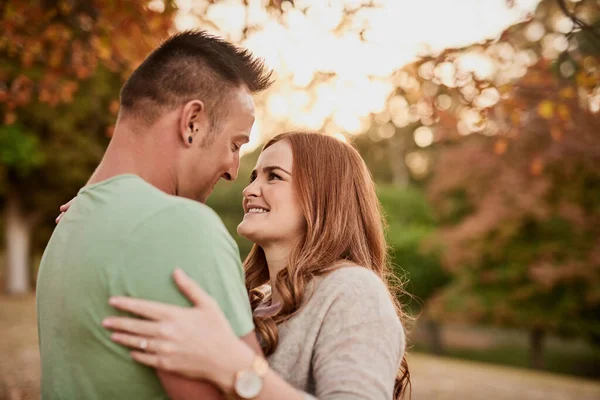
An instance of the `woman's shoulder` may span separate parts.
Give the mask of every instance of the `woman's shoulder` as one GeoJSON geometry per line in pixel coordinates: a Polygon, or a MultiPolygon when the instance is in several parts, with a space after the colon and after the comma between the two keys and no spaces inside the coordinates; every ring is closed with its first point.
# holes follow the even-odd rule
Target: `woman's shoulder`
{"type": "Polygon", "coordinates": [[[373,316],[374,311],[377,315],[397,315],[389,290],[383,280],[374,272],[365,267],[351,264],[342,266],[317,280],[311,295],[311,302],[334,308],[344,312],[373,316]]]}
{"type": "Polygon", "coordinates": [[[388,292],[386,284],[383,281],[376,273],[369,269],[355,264],[346,264],[321,277],[318,283],[318,291],[326,291],[335,293],[340,292],[350,295],[359,295],[374,292],[387,294],[388,292]]]}
{"type": "Polygon", "coordinates": [[[339,268],[320,278],[316,283],[314,290],[305,310],[309,315],[317,315],[322,321],[320,328],[322,337],[327,337],[340,331],[352,331],[355,336],[365,335],[369,336],[375,331],[380,333],[381,338],[398,338],[403,343],[404,331],[393,300],[386,284],[376,273],[364,267],[353,265],[348,265],[339,268]]]}

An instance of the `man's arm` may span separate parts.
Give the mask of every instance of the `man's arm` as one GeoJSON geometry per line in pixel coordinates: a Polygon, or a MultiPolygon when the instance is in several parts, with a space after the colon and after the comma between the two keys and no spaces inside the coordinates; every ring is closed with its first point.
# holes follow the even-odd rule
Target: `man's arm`
{"type": "Polygon", "coordinates": [[[217,400],[226,399],[222,393],[222,392],[209,382],[189,379],[176,374],[170,373],[165,371],[157,370],[157,374],[162,384],[170,399],[175,400],[199,400],[203,399],[212,400],[217,400]]]}
{"type": "MultiPolygon", "coordinates": [[[[214,297],[235,331],[246,344],[256,353],[262,354],[259,344],[253,329],[251,312],[247,295],[237,246],[213,211],[206,209],[199,217],[196,209],[176,207],[169,212],[155,216],[150,224],[140,228],[133,236],[140,249],[130,246],[132,254],[131,264],[136,264],[144,267],[128,269],[127,277],[130,294],[136,297],[184,306],[190,303],[177,289],[171,279],[172,269],[176,266],[181,268],[214,297]]],[[[192,380],[176,374],[157,370],[157,375],[169,397],[176,400],[209,399],[225,399],[224,395],[217,387],[206,381],[192,380]]]]}
{"type": "MultiPolygon", "coordinates": [[[[217,400],[226,398],[218,388],[209,382],[189,379],[183,377],[179,375],[159,370],[157,370],[158,376],[170,399],[177,400],[194,400],[198,399],[217,400]]],[[[244,342],[257,354],[263,355],[263,354],[254,331],[240,338],[244,342]]]]}
{"type": "Polygon", "coordinates": [[[264,357],[264,355],[258,341],[254,330],[252,332],[240,338],[243,342],[247,344],[255,353],[264,357]]]}

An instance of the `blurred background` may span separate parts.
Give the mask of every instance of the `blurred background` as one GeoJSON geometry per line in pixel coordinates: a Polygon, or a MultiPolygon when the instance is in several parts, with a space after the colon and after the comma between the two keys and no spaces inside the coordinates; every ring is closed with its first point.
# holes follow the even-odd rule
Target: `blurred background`
{"type": "Polygon", "coordinates": [[[257,117],[250,143],[244,147],[238,182],[219,184],[209,203],[222,217],[245,257],[251,245],[234,232],[242,218],[241,193],[263,143],[279,132],[296,129],[324,132],[354,144],[365,159],[376,181],[389,226],[387,234],[395,270],[413,296],[402,299],[416,319],[411,329],[409,354],[415,399],[600,399],[600,0],[154,0],[148,1],[0,0],[0,260],[0,399],[34,399],[39,397],[39,369],[34,292],[38,264],[60,206],[74,196],[93,171],[109,141],[118,110],[119,89],[132,70],[165,36],[183,29],[202,28],[250,49],[275,70],[276,84],[256,97],[257,117]]]}

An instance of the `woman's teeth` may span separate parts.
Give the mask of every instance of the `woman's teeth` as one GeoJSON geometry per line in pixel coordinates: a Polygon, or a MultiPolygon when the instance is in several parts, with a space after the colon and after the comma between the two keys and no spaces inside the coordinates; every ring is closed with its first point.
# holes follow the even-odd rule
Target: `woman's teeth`
{"type": "Polygon", "coordinates": [[[264,209],[258,208],[252,208],[247,212],[252,213],[266,213],[269,211],[264,209]]]}

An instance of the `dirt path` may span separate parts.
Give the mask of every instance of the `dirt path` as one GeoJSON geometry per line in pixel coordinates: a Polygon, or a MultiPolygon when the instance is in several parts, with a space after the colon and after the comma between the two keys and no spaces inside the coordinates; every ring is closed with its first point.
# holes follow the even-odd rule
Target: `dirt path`
{"type": "Polygon", "coordinates": [[[39,382],[40,378],[37,333],[35,313],[35,301],[33,296],[21,297],[8,297],[0,295],[0,400],[31,400],[39,398],[39,382]]]}
{"type": "Polygon", "coordinates": [[[410,364],[413,383],[413,400],[521,400],[600,400],[600,382],[569,377],[553,374],[467,361],[416,354],[408,359],[410,364]]]}
{"type": "MultiPolygon", "coordinates": [[[[600,400],[600,382],[578,379],[526,370],[417,354],[409,354],[409,360],[413,384],[413,400],[585,400],[600,400]]],[[[10,298],[0,296],[0,400],[26,400],[39,398],[39,361],[35,315],[35,303],[33,297],[10,298]]]]}

